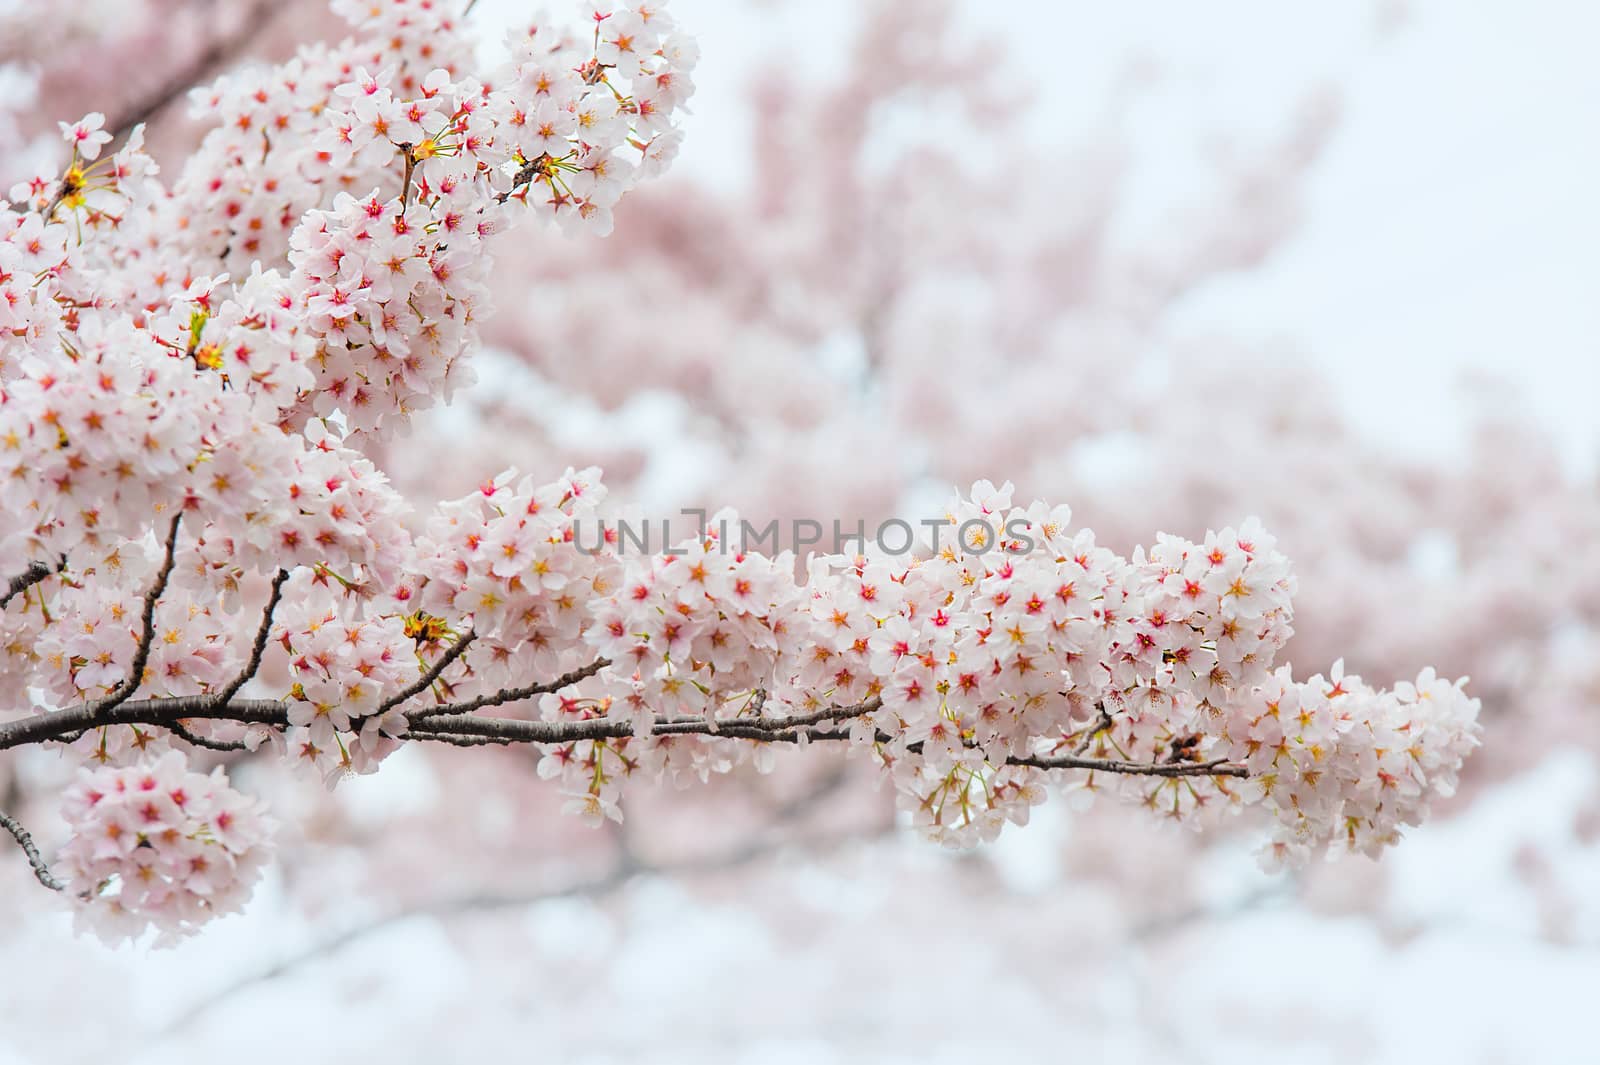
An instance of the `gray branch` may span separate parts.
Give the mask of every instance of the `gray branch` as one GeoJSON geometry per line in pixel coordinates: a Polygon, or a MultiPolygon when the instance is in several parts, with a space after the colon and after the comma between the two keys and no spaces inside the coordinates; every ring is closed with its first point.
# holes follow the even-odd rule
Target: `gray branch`
{"type": "MultiPolygon", "coordinates": [[[[469,629],[414,683],[384,701],[375,713],[381,714],[402,703],[432,686],[449,666],[460,657],[476,638],[475,630],[469,629]]],[[[412,711],[411,714],[417,717],[427,716],[425,711],[412,711]]]]}
{"type": "Polygon", "coordinates": [[[236,678],[217,695],[217,702],[227,704],[259,670],[269,637],[275,612],[281,600],[283,587],[291,575],[288,570],[279,569],[273,578],[269,594],[247,663],[236,678]]]}
{"type": "MultiPolygon", "coordinates": [[[[438,707],[430,716],[412,720],[409,739],[466,746],[518,743],[549,746],[592,740],[620,739],[641,735],[632,720],[613,718],[548,721],[476,716],[473,710],[559,689],[599,672],[606,660],[600,659],[551,681],[438,707]]],[[[209,719],[286,728],[289,724],[287,703],[271,699],[220,701],[210,694],[123,702],[107,707],[104,699],[71,709],[0,725],[0,750],[32,743],[57,741],[84,729],[113,724],[145,725],[169,728],[186,720],[209,719]]],[[[808,714],[789,717],[767,715],[718,719],[693,716],[658,719],[642,737],[703,736],[768,743],[837,742],[848,740],[850,733],[823,725],[865,716],[882,705],[876,697],[855,705],[830,706],[808,714]]],[[[1026,755],[1009,757],[1006,764],[1050,770],[1066,769],[1166,778],[1189,777],[1247,777],[1246,767],[1225,760],[1148,762],[1067,755],[1026,755]]],[[[889,744],[894,738],[880,731],[876,739],[889,744]]],[[[908,749],[915,753],[921,746],[913,743],[908,749]]]]}
{"type": "Polygon", "coordinates": [[[36,877],[43,886],[53,891],[63,891],[66,887],[65,883],[56,878],[42,857],[29,832],[14,818],[0,811],[0,827],[4,827],[12,836],[23,851],[36,877]]]}
{"type": "Polygon", "coordinates": [[[418,713],[412,718],[413,722],[445,715],[465,715],[484,708],[527,699],[537,695],[551,693],[593,676],[611,664],[609,660],[601,657],[582,667],[549,681],[512,689],[503,689],[495,693],[458,703],[440,705],[418,713]]]}
{"type": "Polygon", "coordinates": [[[185,742],[197,747],[218,752],[235,752],[248,751],[251,747],[242,741],[234,740],[218,740],[196,734],[186,727],[182,722],[176,721],[165,727],[176,736],[185,742]]]}
{"type": "Polygon", "coordinates": [[[53,567],[41,562],[32,562],[23,573],[8,579],[6,593],[0,597],[0,610],[4,610],[9,605],[13,598],[47,579],[59,571],[66,564],[64,555],[60,562],[53,567]]]}
{"type": "Polygon", "coordinates": [[[102,711],[108,711],[128,700],[143,682],[143,675],[148,662],[155,629],[154,616],[159,601],[165,591],[175,564],[176,547],[182,515],[180,510],[172,517],[166,538],[164,557],[156,576],[144,597],[141,618],[141,628],[133,659],[127,676],[98,703],[102,711]]]}

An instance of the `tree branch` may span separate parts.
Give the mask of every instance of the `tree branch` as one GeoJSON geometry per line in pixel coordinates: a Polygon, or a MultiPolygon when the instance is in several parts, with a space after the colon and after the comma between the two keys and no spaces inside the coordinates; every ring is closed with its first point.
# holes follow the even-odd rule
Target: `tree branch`
{"type": "Polygon", "coordinates": [[[1103,705],[1097,705],[1097,718],[1087,726],[1080,739],[1073,751],[1073,755],[1082,755],[1089,747],[1097,736],[1114,724],[1112,717],[1103,705]]]}
{"type": "Polygon", "coordinates": [[[195,734],[181,722],[175,721],[165,727],[172,733],[191,745],[218,752],[237,752],[250,750],[249,746],[242,741],[217,740],[195,734]]]}
{"type": "Polygon", "coordinates": [[[31,743],[66,741],[76,733],[107,725],[147,725],[167,728],[186,719],[226,720],[244,724],[288,725],[286,703],[270,699],[246,700],[236,699],[226,704],[218,704],[210,694],[192,696],[124,701],[108,708],[103,698],[64,710],[42,714],[0,725],[0,751],[31,743]]]}
{"type": "Polygon", "coordinates": [[[217,702],[227,704],[259,670],[269,637],[275,611],[281,600],[283,586],[290,577],[290,571],[280,568],[273,578],[269,594],[247,664],[230,684],[217,695],[217,702]]]}
{"type": "Polygon", "coordinates": [[[43,886],[53,891],[63,891],[66,887],[65,883],[56,878],[42,857],[29,832],[14,818],[0,811],[0,827],[4,827],[12,836],[23,851],[36,877],[43,886]]]}
{"type": "MultiPolygon", "coordinates": [[[[634,720],[605,717],[582,720],[547,721],[476,716],[475,711],[561,690],[599,673],[612,663],[600,656],[584,666],[550,680],[438,706],[421,708],[408,713],[411,738],[460,746],[520,743],[551,745],[635,736],[709,735],[760,742],[798,743],[848,740],[848,733],[819,726],[871,714],[882,706],[878,696],[851,706],[829,706],[805,715],[771,717],[763,715],[764,692],[747,703],[757,714],[723,719],[697,716],[657,720],[642,734],[634,720]]],[[[0,749],[59,739],[79,730],[111,724],[150,725],[167,728],[193,744],[212,746],[183,726],[184,719],[214,719],[288,727],[287,706],[277,700],[236,700],[232,697],[258,669],[287,572],[278,572],[246,668],[226,689],[214,694],[127,702],[141,680],[153,634],[154,610],[172,572],[181,513],[172,519],[163,566],[145,597],[142,631],[133,667],[127,679],[104,698],[81,706],[0,726],[0,749]]],[[[1010,756],[1005,764],[1049,770],[1066,769],[1168,778],[1207,776],[1247,777],[1246,767],[1221,759],[1202,762],[1173,757],[1159,764],[1082,756],[1092,738],[1112,723],[1103,708],[1071,754],[1010,756]]],[[[430,687],[476,638],[469,629],[421,677],[380,704],[380,714],[430,687]]],[[[216,749],[235,750],[242,745],[218,743],[216,749]]],[[[893,737],[878,733],[879,743],[890,743],[893,737]]]]}
{"type": "Polygon", "coordinates": [[[61,570],[65,564],[65,555],[55,567],[39,562],[32,562],[24,572],[8,580],[6,593],[0,600],[0,610],[4,610],[15,596],[40,583],[61,570]]]}
{"type": "Polygon", "coordinates": [[[154,616],[157,605],[166,588],[175,564],[176,546],[182,514],[180,509],[172,518],[166,539],[164,559],[154,580],[144,596],[140,634],[128,675],[98,704],[102,711],[109,711],[127,700],[142,685],[144,671],[147,665],[154,634],[154,616]]]}
{"type": "Polygon", "coordinates": [[[427,709],[412,716],[413,723],[443,715],[464,715],[483,708],[526,699],[535,695],[551,693],[593,676],[611,664],[609,660],[601,657],[582,667],[549,681],[513,689],[503,689],[493,694],[454,704],[447,704],[427,709]]]}
{"type": "MultiPolygon", "coordinates": [[[[409,699],[432,686],[447,668],[459,658],[476,638],[475,630],[469,629],[414,683],[384,701],[375,713],[381,714],[409,699]]],[[[408,716],[422,717],[427,715],[421,710],[411,712],[408,716]]]]}
{"type": "MultiPolygon", "coordinates": [[[[694,716],[659,719],[642,734],[633,720],[606,717],[554,721],[475,716],[471,710],[561,688],[600,671],[604,658],[550,681],[433,709],[429,716],[414,718],[407,738],[465,746],[519,743],[552,746],[591,740],[677,736],[706,736],[771,743],[839,742],[849,740],[849,733],[821,726],[823,722],[841,722],[873,712],[882,705],[876,697],[854,705],[828,707],[808,714],[785,717],[763,716],[719,719],[694,716]]],[[[225,704],[208,695],[127,701],[108,707],[105,700],[0,726],[0,750],[29,743],[56,741],[79,730],[111,724],[144,725],[168,728],[187,719],[209,719],[288,728],[287,704],[276,700],[235,700],[225,704]]],[[[1066,769],[1167,778],[1192,777],[1248,777],[1246,767],[1220,759],[1203,762],[1144,762],[1065,755],[1010,756],[1005,764],[1049,770],[1066,769]]],[[[892,743],[891,735],[877,733],[879,743],[892,743]]]]}
{"type": "Polygon", "coordinates": [[[1219,759],[1203,762],[1173,762],[1149,763],[1112,759],[1101,759],[1067,755],[1057,756],[1025,756],[1008,758],[1008,764],[1033,767],[1045,770],[1062,769],[1082,769],[1109,773],[1170,778],[1202,776],[1248,777],[1246,766],[1219,759]]]}

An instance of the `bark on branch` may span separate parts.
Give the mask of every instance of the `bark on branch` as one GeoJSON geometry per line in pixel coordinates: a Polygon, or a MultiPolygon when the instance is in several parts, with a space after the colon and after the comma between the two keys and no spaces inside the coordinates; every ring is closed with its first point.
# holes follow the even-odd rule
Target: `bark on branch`
{"type": "Polygon", "coordinates": [[[54,568],[42,562],[34,562],[22,573],[8,579],[5,595],[0,598],[0,610],[4,610],[15,597],[60,571],[65,561],[64,557],[54,568]]]}
{"type": "Polygon", "coordinates": [[[140,631],[133,660],[126,676],[99,704],[103,710],[109,711],[129,699],[142,683],[154,636],[154,615],[160,600],[165,591],[175,564],[177,543],[182,515],[180,510],[172,518],[167,532],[163,561],[143,600],[140,631]]]}
{"type": "MultiPolygon", "coordinates": [[[[875,698],[856,704],[829,707],[804,715],[714,719],[696,716],[659,719],[642,733],[630,719],[602,718],[551,721],[479,716],[464,708],[514,701],[503,693],[439,708],[441,713],[413,720],[407,739],[463,745],[526,743],[539,746],[558,746],[589,740],[683,736],[706,736],[766,743],[844,742],[851,736],[836,725],[873,712],[882,704],[875,698]]],[[[141,725],[169,728],[189,720],[217,720],[288,728],[288,704],[274,700],[236,700],[223,704],[208,695],[123,702],[106,710],[93,703],[0,726],[0,749],[62,739],[85,729],[111,724],[141,725]]],[[[1167,778],[1206,776],[1245,777],[1246,767],[1220,759],[1202,762],[1147,762],[1068,755],[1032,755],[1008,757],[1007,764],[1050,770],[1065,769],[1167,778]]],[[[594,663],[549,682],[508,691],[526,699],[526,693],[556,691],[604,668],[594,663]]],[[[877,741],[888,744],[893,738],[880,732],[877,741]]]]}
{"type": "Polygon", "coordinates": [[[36,877],[43,886],[54,891],[61,891],[65,889],[65,884],[54,876],[40,853],[29,832],[14,818],[0,811],[0,826],[9,832],[23,851],[36,877]]]}

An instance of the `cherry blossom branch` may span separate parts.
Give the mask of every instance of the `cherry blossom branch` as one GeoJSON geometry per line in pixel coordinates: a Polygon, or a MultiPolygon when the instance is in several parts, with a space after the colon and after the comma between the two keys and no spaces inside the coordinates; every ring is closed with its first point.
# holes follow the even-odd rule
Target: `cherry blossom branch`
{"type": "MultiPolygon", "coordinates": [[[[557,745],[585,740],[616,739],[637,734],[630,722],[599,718],[581,722],[537,722],[512,719],[467,717],[431,719],[413,730],[412,738],[469,746],[483,743],[557,745]]],[[[847,742],[849,734],[826,728],[806,727],[802,719],[772,718],[727,721],[693,718],[658,721],[647,736],[702,735],[767,743],[847,742]]],[[[1210,777],[1248,777],[1247,767],[1227,760],[1147,762],[1066,755],[1054,756],[1009,756],[1004,764],[1050,770],[1074,770],[1163,778],[1210,777]]],[[[834,707],[818,717],[842,720],[869,712],[860,706],[834,707]]],[[[893,737],[880,732],[875,739],[886,745],[893,737]]],[[[922,745],[916,742],[906,748],[913,753],[921,753],[922,745]]]]}
{"type": "Polygon", "coordinates": [[[412,737],[421,741],[434,742],[456,747],[467,748],[489,746],[508,747],[514,745],[514,740],[493,737],[460,735],[447,733],[438,733],[412,737]]]}
{"type": "Polygon", "coordinates": [[[0,812],[0,827],[4,827],[12,836],[23,851],[36,877],[43,886],[53,891],[61,891],[65,889],[65,884],[54,876],[40,853],[29,832],[14,818],[4,812],[0,812]]]}
{"type": "MultiPolygon", "coordinates": [[[[100,699],[76,707],[0,725],[0,750],[32,743],[63,741],[90,728],[118,724],[184,728],[182,722],[193,719],[225,720],[238,723],[288,727],[287,703],[271,699],[242,700],[224,696],[237,688],[233,685],[219,693],[130,701],[117,690],[100,699]]],[[[416,720],[448,715],[453,719],[484,707],[504,704],[559,690],[594,675],[611,663],[603,657],[553,680],[501,691],[470,700],[427,709],[416,720]]],[[[600,721],[613,727],[604,737],[618,737],[632,733],[631,723],[600,721]]],[[[165,584],[163,575],[147,596],[147,617],[165,584]]],[[[591,737],[579,734],[566,739],[554,732],[545,742],[558,743],[591,737]]],[[[137,660],[142,674],[143,660],[147,660],[151,625],[147,623],[143,658],[137,660]]],[[[563,723],[569,726],[594,726],[596,721],[563,723]]],[[[462,640],[456,646],[465,651],[462,640]]]]}
{"type": "Polygon", "coordinates": [[[1060,769],[1083,769],[1101,772],[1169,778],[1203,776],[1210,777],[1223,776],[1243,778],[1250,774],[1245,766],[1220,759],[1203,762],[1171,761],[1156,763],[1148,763],[1117,759],[1086,758],[1075,755],[1057,756],[1014,756],[1006,760],[1008,764],[1049,770],[1060,769]]]}
{"type": "MultiPolygon", "coordinates": [[[[414,722],[411,735],[420,739],[440,738],[448,742],[460,738],[475,738],[493,742],[556,745],[586,740],[617,739],[640,735],[635,723],[626,719],[604,718],[553,722],[474,716],[451,712],[439,713],[414,722]]],[[[876,696],[863,702],[846,706],[833,705],[808,714],[788,717],[759,717],[720,719],[692,716],[659,719],[644,736],[702,735],[767,742],[799,742],[803,740],[848,739],[846,734],[814,727],[825,721],[844,721],[876,711],[882,704],[876,696]]]]}
{"type": "MultiPolygon", "coordinates": [[[[141,725],[167,728],[188,720],[215,720],[282,727],[289,726],[287,703],[271,699],[219,701],[214,694],[126,701],[111,705],[105,699],[0,725],[0,750],[29,744],[61,740],[82,730],[105,725],[141,725]]],[[[413,722],[412,733],[420,737],[461,736],[550,745],[594,739],[614,739],[636,735],[636,727],[631,720],[608,718],[555,722],[473,717],[470,710],[555,691],[595,674],[607,663],[602,659],[549,681],[436,708],[427,716],[413,722]]],[[[760,739],[770,736],[792,742],[794,729],[826,720],[855,717],[878,708],[875,699],[847,707],[835,707],[796,717],[711,720],[697,717],[663,719],[649,732],[653,735],[701,734],[760,739]]]]}
{"type": "MultiPolygon", "coordinates": [[[[434,709],[412,721],[410,738],[466,746],[519,743],[547,746],[632,737],[708,736],[768,743],[836,742],[849,740],[849,734],[820,726],[822,722],[847,720],[875,711],[881,703],[875,698],[849,706],[832,706],[802,716],[719,719],[692,717],[662,719],[641,735],[632,720],[605,718],[571,721],[545,721],[473,716],[471,710],[559,690],[604,668],[596,662],[552,680],[434,709]]],[[[287,704],[274,700],[238,700],[221,704],[213,695],[123,702],[108,708],[97,702],[0,726],[0,749],[60,739],[81,729],[110,724],[144,725],[168,728],[189,719],[208,719],[283,727],[289,726],[287,704]]],[[[1050,770],[1066,769],[1164,778],[1248,776],[1246,767],[1221,759],[1202,762],[1145,762],[1066,755],[1010,756],[1006,764],[1050,770]]],[[[878,743],[889,743],[893,737],[879,732],[878,743]]],[[[907,750],[919,753],[922,745],[914,743],[907,750]]]]}
{"type": "Polygon", "coordinates": [[[1097,717],[1085,730],[1073,751],[1073,755],[1082,755],[1089,747],[1097,736],[1113,725],[1114,721],[1103,705],[1097,705],[1097,717]]]}
{"type": "Polygon", "coordinates": [[[284,727],[288,724],[286,703],[271,699],[239,700],[220,705],[209,695],[124,701],[110,707],[104,698],[69,709],[39,715],[0,725],[0,750],[36,743],[66,741],[85,730],[108,725],[143,725],[167,728],[188,720],[225,720],[243,724],[261,724],[284,727]]]}
{"type": "Polygon", "coordinates": [[[523,164],[513,177],[511,188],[495,195],[494,199],[497,204],[503,205],[513,198],[519,195],[526,196],[534,179],[539,175],[541,165],[549,157],[541,155],[539,158],[523,164]]]}
{"type": "MultiPolygon", "coordinates": [[[[761,749],[735,743],[851,742],[876,753],[904,808],[941,843],[980,843],[1043,797],[1035,769],[1124,774],[1130,802],[1151,798],[1145,778],[1245,776],[1225,752],[1276,780],[1272,790],[1168,785],[1178,817],[1220,795],[1268,813],[1277,860],[1297,862],[1335,846],[1376,852],[1447,793],[1476,741],[1477,701],[1429,669],[1385,692],[1335,671],[1300,681],[1276,657],[1293,631],[1292,568],[1258,521],[1207,533],[1203,544],[1171,535],[1125,558],[1073,528],[1067,507],[1012,505],[1012,486],[980,482],[946,512],[962,543],[922,559],[815,556],[802,581],[789,551],[732,550],[726,530],[662,548],[582,547],[578,529],[597,521],[606,491],[597,470],[572,470],[544,487],[509,473],[438,507],[421,532],[367,446],[450,394],[473,350],[503,204],[511,199],[571,232],[609,232],[619,197],[672,162],[698,50],[648,3],[589,15],[585,32],[514,53],[485,78],[468,72],[475,44],[456,24],[467,0],[421,5],[377,0],[350,11],[363,41],[301,52],[292,65],[223,79],[208,95],[221,122],[165,187],[134,136],[108,159],[101,113],[61,128],[72,162],[25,185],[30,216],[0,235],[9,275],[24,280],[8,306],[19,355],[0,418],[12,473],[0,541],[115,550],[168,533],[154,578],[104,565],[9,625],[0,656],[0,704],[63,706],[0,723],[0,746],[96,739],[63,804],[74,830],[55,858],[72,894],[105,923],[182,934],[240,902],[259,872],[269,833],[256,803],[148,734],[224,751],[250,747],[260,734],[213,740],[200,720],[269,728],[282,752],[328,779],[373,771],[403,743],[566,745],[539,764],[585,819],[618,818],[625,777],[726,771],[761,749]],[[259,624],[234,631],[215,600],[242,573],[276,571],[259,624]],[[176,828],[111,854],[137,793],[165,787],[176,828]],[[183,499],[207,532],[173,590],[182,508],[151,514],[150,498],[183,499]],[[290,653],[279,698],[243,698],[277,633],[290,653]],[[1139,722],[1110,737],[1107,708],[1136,693],[1139,722]],[[344,190],[390,188],[396,144],[406,145],[404,189],[357,199],[344,190]],[[528,685],[527,656],[582,667],[528,685]],[[287,571],[315,565],[313,580],[284,607],[287,571]],[[487,711],[557,692],[582,695],[552,706],[487,711]],[[228,856],[196,877],[191,842],[228,856]],[[445,649],[450,620],[471,603],[471,629],[445,649]],[[776,708],[813,706],[820,691],[843,703],[785,717],[776,708]],[[465,658],[479,637],[501,653],[465,658]]],[[[883,316],[862,323],[870,364],[882,361],[883,316]]]]}
{"type": "Polygon", "coordinates": [[[249,745],[241,741],[216,740],[194,733],[179,721],[175,721],[165,727],[185,742],[191,745],[216,752],[231,753],[251,750],[249,745]]]}

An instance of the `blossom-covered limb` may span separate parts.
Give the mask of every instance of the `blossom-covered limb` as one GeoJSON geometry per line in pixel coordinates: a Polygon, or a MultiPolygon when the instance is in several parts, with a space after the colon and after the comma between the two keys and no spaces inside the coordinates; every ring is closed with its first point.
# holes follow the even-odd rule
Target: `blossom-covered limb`
{"type": "Polygon", "coordinates": [[[1008,764],[1044,769],[1071,769],[1165,778],[1192,777],[1246,777],[1250,775],[1245,766],[1221,758],[1203,762],[1167,761],[1147,763],[1113,759],[1088,758],[1075,755],[1042,756],[1014,756],[1008,759],[1008,764]]]}
{"type": "MultiPolygon", "coordinates": [[[[216,721],[284,728],[291,725],[288,702],[269,699],[234,699],[225,703],[210,695],[122,701],[114,706],[95,703],[0,724],[0,749],[67,740],[87,729],[112,725],[175,728],[187,721],[216,721]]],[[[546,721],[477,717],[472,712],[487,706],[528,699],[529,695],[558,691],[602,668],[595,665],[546,682],[434,708],[429,715],[416,720],[408,734],[418,738],[468,736],[547,745],[633,736],[637,728],[630,719],[594,718],[586,720],[546,721]]],[[[828,720],[847,720],[876,710],[881,703],[875,699],[852,706],[831,708],[793,717],[735,718],[715,721],[700,717],[661,718],[650,735],[724,735],[737,738],[795,737],[796,730],[828,720]]],[[[819,729],[813,739],[829,735],[819,729]]]]}

